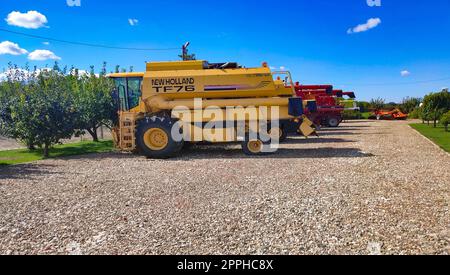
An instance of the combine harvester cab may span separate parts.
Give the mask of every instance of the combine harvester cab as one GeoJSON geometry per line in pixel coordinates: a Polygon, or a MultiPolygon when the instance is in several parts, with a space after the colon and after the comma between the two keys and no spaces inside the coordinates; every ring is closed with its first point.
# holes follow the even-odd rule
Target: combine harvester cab
{"type": "Polygon", "coordinates": [[[116,146],[122,151],[136,151],[150,158],[167,158],[175,155],[182,150],[185,143],[211,142],[211,143],[242,142],[243,151],[251,156],[271,151],[275,141],[283,138],[287,131],[295,131],[307,136],[315,133],[311,123],[304,115],[304,109],[309,106],[314,109],[315,101],[303,101],[301,97],[296,96],[290,72],[271,72],[266,63],[260,68],[244,68],[235,63],[219,63],[211,64],[205,61],[182,61],[178,62],[151,62],[146,64],[146,73],[119,73],[109,75],[115,82],[119,111],[119,122],[113,133],[116,146]],[[283,128],[286,121],[295,126],[291,129],[283,128]]]}

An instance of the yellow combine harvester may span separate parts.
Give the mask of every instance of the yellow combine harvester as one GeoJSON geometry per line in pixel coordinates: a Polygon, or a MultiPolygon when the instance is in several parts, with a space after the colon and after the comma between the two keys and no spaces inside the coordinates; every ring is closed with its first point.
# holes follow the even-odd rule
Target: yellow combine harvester
{"type": "Polygon", "coordinates": [[[290,72],[272,72],[265,63],[260,68],[243,68],[235,63],[219,63],[211,64],[205,61],[181,61],[177,62],[147,62],[145,73],[119,73],[108,75],[115,80],[116,92],[120,108],[119,115],[119,124],[113,131],[114,140],[117,147],[124,151],[136,151],[150,158],[168,158],[178,153],[186,143],[209,142],[233,142],[242,141],[243,151],[248,154],[261,154],[272,140],[283,139],[288,132],[297,132],[306,136],[315,133],[311,122],[302,114],[305,107],[315,102],[306,102],[296,96],[290,72]],[[237,124],[245,127],[241,133],[237,124]],[[267,133],[268,138],[262,139],[263,133],[267,133]],[[265,123],[266,131],[261,127],[265,123]],[[206,127],[214,123],[214,127],[206,127]],[[249,135],[255,131],[257,135],[249,135]],[[254,127],[255,120],[258,126],[254,127]]]}

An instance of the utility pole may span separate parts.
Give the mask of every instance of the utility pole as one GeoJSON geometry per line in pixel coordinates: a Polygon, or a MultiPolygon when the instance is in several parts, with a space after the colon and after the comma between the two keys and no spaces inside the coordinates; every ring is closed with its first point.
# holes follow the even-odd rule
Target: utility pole
{"type": "Polygon", "coordinates": [[[182,57],[183,61],[186,61],[187,59],[188,53],[188,49],[187,49],[190,44],[190,42],[188,42],[182,46],[182,57]]]}

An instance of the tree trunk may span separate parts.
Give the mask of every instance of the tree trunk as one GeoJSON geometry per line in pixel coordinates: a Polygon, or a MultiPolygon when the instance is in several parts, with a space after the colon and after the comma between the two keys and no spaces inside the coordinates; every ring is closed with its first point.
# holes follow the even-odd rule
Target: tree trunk
{"type": "Polygon", "coordinates": [[[49,158],[49,146],[50,145],[46,144],[45,143],[43,151],[44,157],[45,158],[49,158]]]}
{"type": "Polygon", "coordinates": [[[434,128],[437,128],[437,123],[439,119],[438,115],[438,111],[436,109],[434,112],[434,128]]]}
{"type": "Polygon", "coordinates": [[[95,128],[91,129],[87,129],[87,130],[92,137],[93,141],[95,142],[99,142],[97,131],[97,129],[95,128]]]}

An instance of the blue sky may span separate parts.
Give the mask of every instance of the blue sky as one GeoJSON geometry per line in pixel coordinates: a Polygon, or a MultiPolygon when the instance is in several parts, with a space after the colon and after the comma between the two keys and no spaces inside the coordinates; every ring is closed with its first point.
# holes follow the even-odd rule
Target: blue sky
{"type": "MultiPolygon", "coordinates": [[[[81,7],[69,7],[66,0],[3,0],[0,9],[0,28],[35,35],[67,40],[123,47],[154,48],[167,48],[180,47],[186,40],[191,42],[190,50],[200,58],[211,62],[236,61],[248,67],[258,66],[264,61],[277,68],[284,67],[290,70],[297,81],[306,84],[334,84],[336,88],[355,91],[360,99],[364,100],[379,97],[392,101],[399,101],[406,96],[418,96],[450,86],[450,2],[446,0],[381,0],[381,7],[369,7],[366,0],[303,0],[278,2],[265,0],[191,1],[168,0],[164,1],[138,0],[117,1],[107,0],[81,0],[81,7]],[[48,22],[36,29],[24,28],[7,22],[8,15],[14,11],[24,13],[36,11],[45,16],[48,22]],[[371,18],[379,20],[375,27],[364,31],[348,34],[349,29],[365,23],[371,18]],[[134,26],[130,24],[129,19],[136,19],[134,26]]],[[[36,50],[48,50],[61,59],[60,64],[88,69],[91,64],[98,67],[106,60],[111,71],[116,63],[124,67],[134,66],[136,70],[144,70],[145,61],[176,60],[178,51],[152,52],[92,48],[53,42],[44,46],[45,40],[29,38],[9,33],[0,32],[0,42],[9,41],[17,44],[29,53],[20,55],[0,54],[0,68],[6,67],[9,61],[21,65],[27,63],[41,67],[54,62],[50,59],[43,61],[30,61],[28,55],[36,50]]]]}

